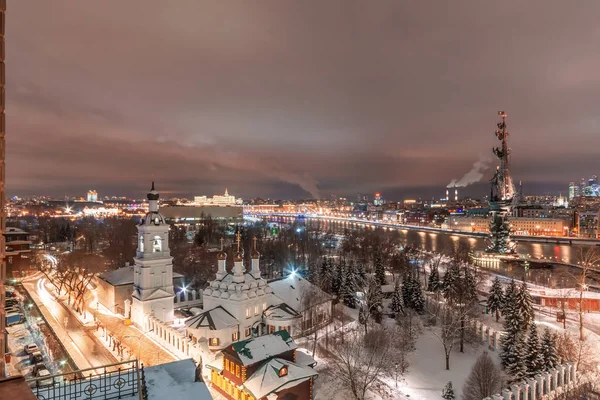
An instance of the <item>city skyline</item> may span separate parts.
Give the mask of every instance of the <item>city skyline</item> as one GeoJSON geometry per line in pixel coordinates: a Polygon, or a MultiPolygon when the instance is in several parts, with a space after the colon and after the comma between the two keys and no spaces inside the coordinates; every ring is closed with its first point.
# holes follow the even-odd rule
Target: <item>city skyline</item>
{"type": "MultiPolygon", "coordinates": [[[[442,197],[447,183],[464,175],[476,161],[487,160],[493,144],[494,116],[501,108],[509,114],[514,181],[522,180],[533,194],[568,192],[568,182],[596,174],[593,143],[597,118],[593,103],[597,89],[596,13],[557,2],[551,6],[510,2],[496,8],[474,2],[431,7],[383,2],[367,7],[359,3],[298,4],[290,2],[266,3],[250,8],[235,2],[224,4],[183,1],[175,9],[156,1],[108,2],[102,7],[89,3],[28,1],[13,4],[7,34],[11,39],[7,93],[8,129],[16,134],[7,136],[7,191],[9,195],[49,194],[57,197],[96,189],[102,193],[141,197],[154,175],[163,192],[185,197],[198,193],[220,193],[225,186],[241,197],[304,198],[381,191],[386,197],[396,199],[421,193],[423,197],[442,197]],[[499,19],[511,29],[496,29],[499,19]]],[[[483,198],[492,169],[487,169],[480,184],[460,192],[483,198]]]]}

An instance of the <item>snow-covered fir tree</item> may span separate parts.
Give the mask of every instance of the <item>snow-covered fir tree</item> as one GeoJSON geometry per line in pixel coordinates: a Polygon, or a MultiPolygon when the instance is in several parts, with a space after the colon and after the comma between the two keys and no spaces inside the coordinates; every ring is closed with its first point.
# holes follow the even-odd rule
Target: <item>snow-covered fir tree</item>
{"type": "Polygon", "coordinates": [[[516,296],[518,289],[515,281],[512,278],[504,293],[501,312],[504,317],[509,313],[513,313],[515,309],[516,296]]]}
{"type": "Polygon", "coordinates": [[[511,376],[509,380],[510,383],[522,381],[526,374],[527,369],[525,360],[526,346],[524,335],[519,331],[511,345],[508,349],[503,346],[501,354],[501,360],[505,366],[505,372],[511,376]]]}
{"type": "Polygon", "coordinates": [[[374,260],[375,277],[379,285],[385,285],[386,283],[386,278],[384,265],[380,254],[376,253],[374,260]]]}
{"type": "Polygon", "coordinates": [[[403,312],[404,306],[403,298],[400,287],[398,280],[397,282],[396,280],[394,288],[394,292],[392,294],[391,304],[390,307],[391,311],[395,313],[396,315],[403,312]]]}
{"type": "Polygon", "coordinates": [[[533,322],[534,316],[533,301],[530,293],[527,286],[526,282],[523,282],[520,286],[516,294],[515,299],[515,311],[518,315],[523,330],[526,331],[531,323],[533,322]]]}
{"type": "Polygon", "coordinates": [[[460,275],[460,267],[458,263],[454,263],[448,267],[442,281],[442,285],[441,289],[444,296],[447,300],[454,298],[453,292],[456,287],[456,280],[458,280],[460,275]]]}
{"type": "Polygon", "coordinates": [[[541,340],[540,346],[540,350],[541,356],[543,363],[540,369],[541,371],[545,371],[558,366],[559,364],[559,357],[557,351],[556,336],[550,332],[549,328],[545,328],[541,340]]]}
{"type": "Polygon", "coordinates": [[[430,273],[428,277],[427,291],[434,293],[440,292],[442,284],[440,281],[438,268],[436,266],[432,266],[430,273]]]}
{"type": "Polygon", "coordinates": [[[450,380],[445,386],[442,392],[442,398],[446,400],[453,400],[455,399],[455,395],[452,383],[450,380]]]}
{"type": "Polygon", "coordinates": [[[526,376],[532,377],[543,369],[544,365],[544,361],[542,357],[541,347],[536,324],[532,323],[529,330],[529,334],[527,338],[525,349],[525,356],[526,376]]]}
{"type": "Polygon", "coordinates": [[[416,312],[420,314],[424,312],[425,306],[425,299],[419,281],[414,278],[411,281],[411,292],[410,307],[416,312]]]}
{"type": "Polygon", "coordinates": [[[344,283],[347,270],[347,268],[345,260],[343,258],[339,260],[339,262],[334,264],[335,268],[332,277],[332,288],[333,294],[337,295],[341,300],[343,288],[342,287],[344,283]]]}
{"type": "Polygon", "coordinates": [[[502,286],[500,280],[497,276],[493,281],[487,301],[487,305],[491,313],[495,313],[497,323],[499,320],[500,312],[503,306],[504,294],[502,286]]]}

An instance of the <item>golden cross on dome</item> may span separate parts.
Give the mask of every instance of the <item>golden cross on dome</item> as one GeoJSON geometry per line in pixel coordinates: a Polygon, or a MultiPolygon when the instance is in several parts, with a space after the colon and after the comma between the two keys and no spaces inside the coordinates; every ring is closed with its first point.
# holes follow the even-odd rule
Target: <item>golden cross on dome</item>
{"type": "Polygon", "coordinates": [[[237,248],[238,254],[240,250],[241,234],[239,230],[238,229],[237,235],[236,233],[237,241],[237,248]]]}
{"type": "Polygon", "coordinates": [[[255,237],[253,237],[253,247],[255,251],[256,249],[257,238],[255,237]]]}
{"type": "Polygon", "coordinates": [[[221,249],[219,250],[223,251],[224,243],[224,239],[222,238],[220,239],[221,249]]]}

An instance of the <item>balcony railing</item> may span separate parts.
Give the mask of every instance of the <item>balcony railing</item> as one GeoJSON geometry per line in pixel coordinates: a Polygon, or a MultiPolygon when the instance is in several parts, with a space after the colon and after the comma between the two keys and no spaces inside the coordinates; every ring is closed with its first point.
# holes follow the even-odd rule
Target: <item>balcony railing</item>
{"type": "Polygon", "coordinates": [[[65,399],[74,400],[84,399],[88,400],[99,399],[109,400],[114,399],[130,398],[139,393],[141,375],[137,360],[123,362],[56,375],[26,379],[34,394],[41,400],[65,399]]]}

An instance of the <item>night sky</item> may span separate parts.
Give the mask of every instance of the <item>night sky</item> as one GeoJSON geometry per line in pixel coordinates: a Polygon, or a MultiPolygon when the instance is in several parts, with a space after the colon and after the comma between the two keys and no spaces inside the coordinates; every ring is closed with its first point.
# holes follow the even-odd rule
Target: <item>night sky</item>
{"type": "MultiPolygon", "coordinates": [[[[100,195],[142,196],[154,174],[158,189],[167,196],[222,193],[226,186],[232,194],[247,197],[299,198],[380,191],[397,199],[418,193],[441,196],[447,183],[464,175],[476,160],[485,160],[497,141],[493,135],[498,109],[507,112],[516,181],[523,180],[531,191],[565,190],[569,181],[600,173],[598,154],[600,146],[600,1],[572,1],[451,1],[263,0],[259,1],[145,0],[9,0],[7,15],[7,194],[84,195],[88,189],[97,189],[100,195]]],[[[465,194],[486,195],[486,187],[482,184],[465,189],[465,194]]]]}

